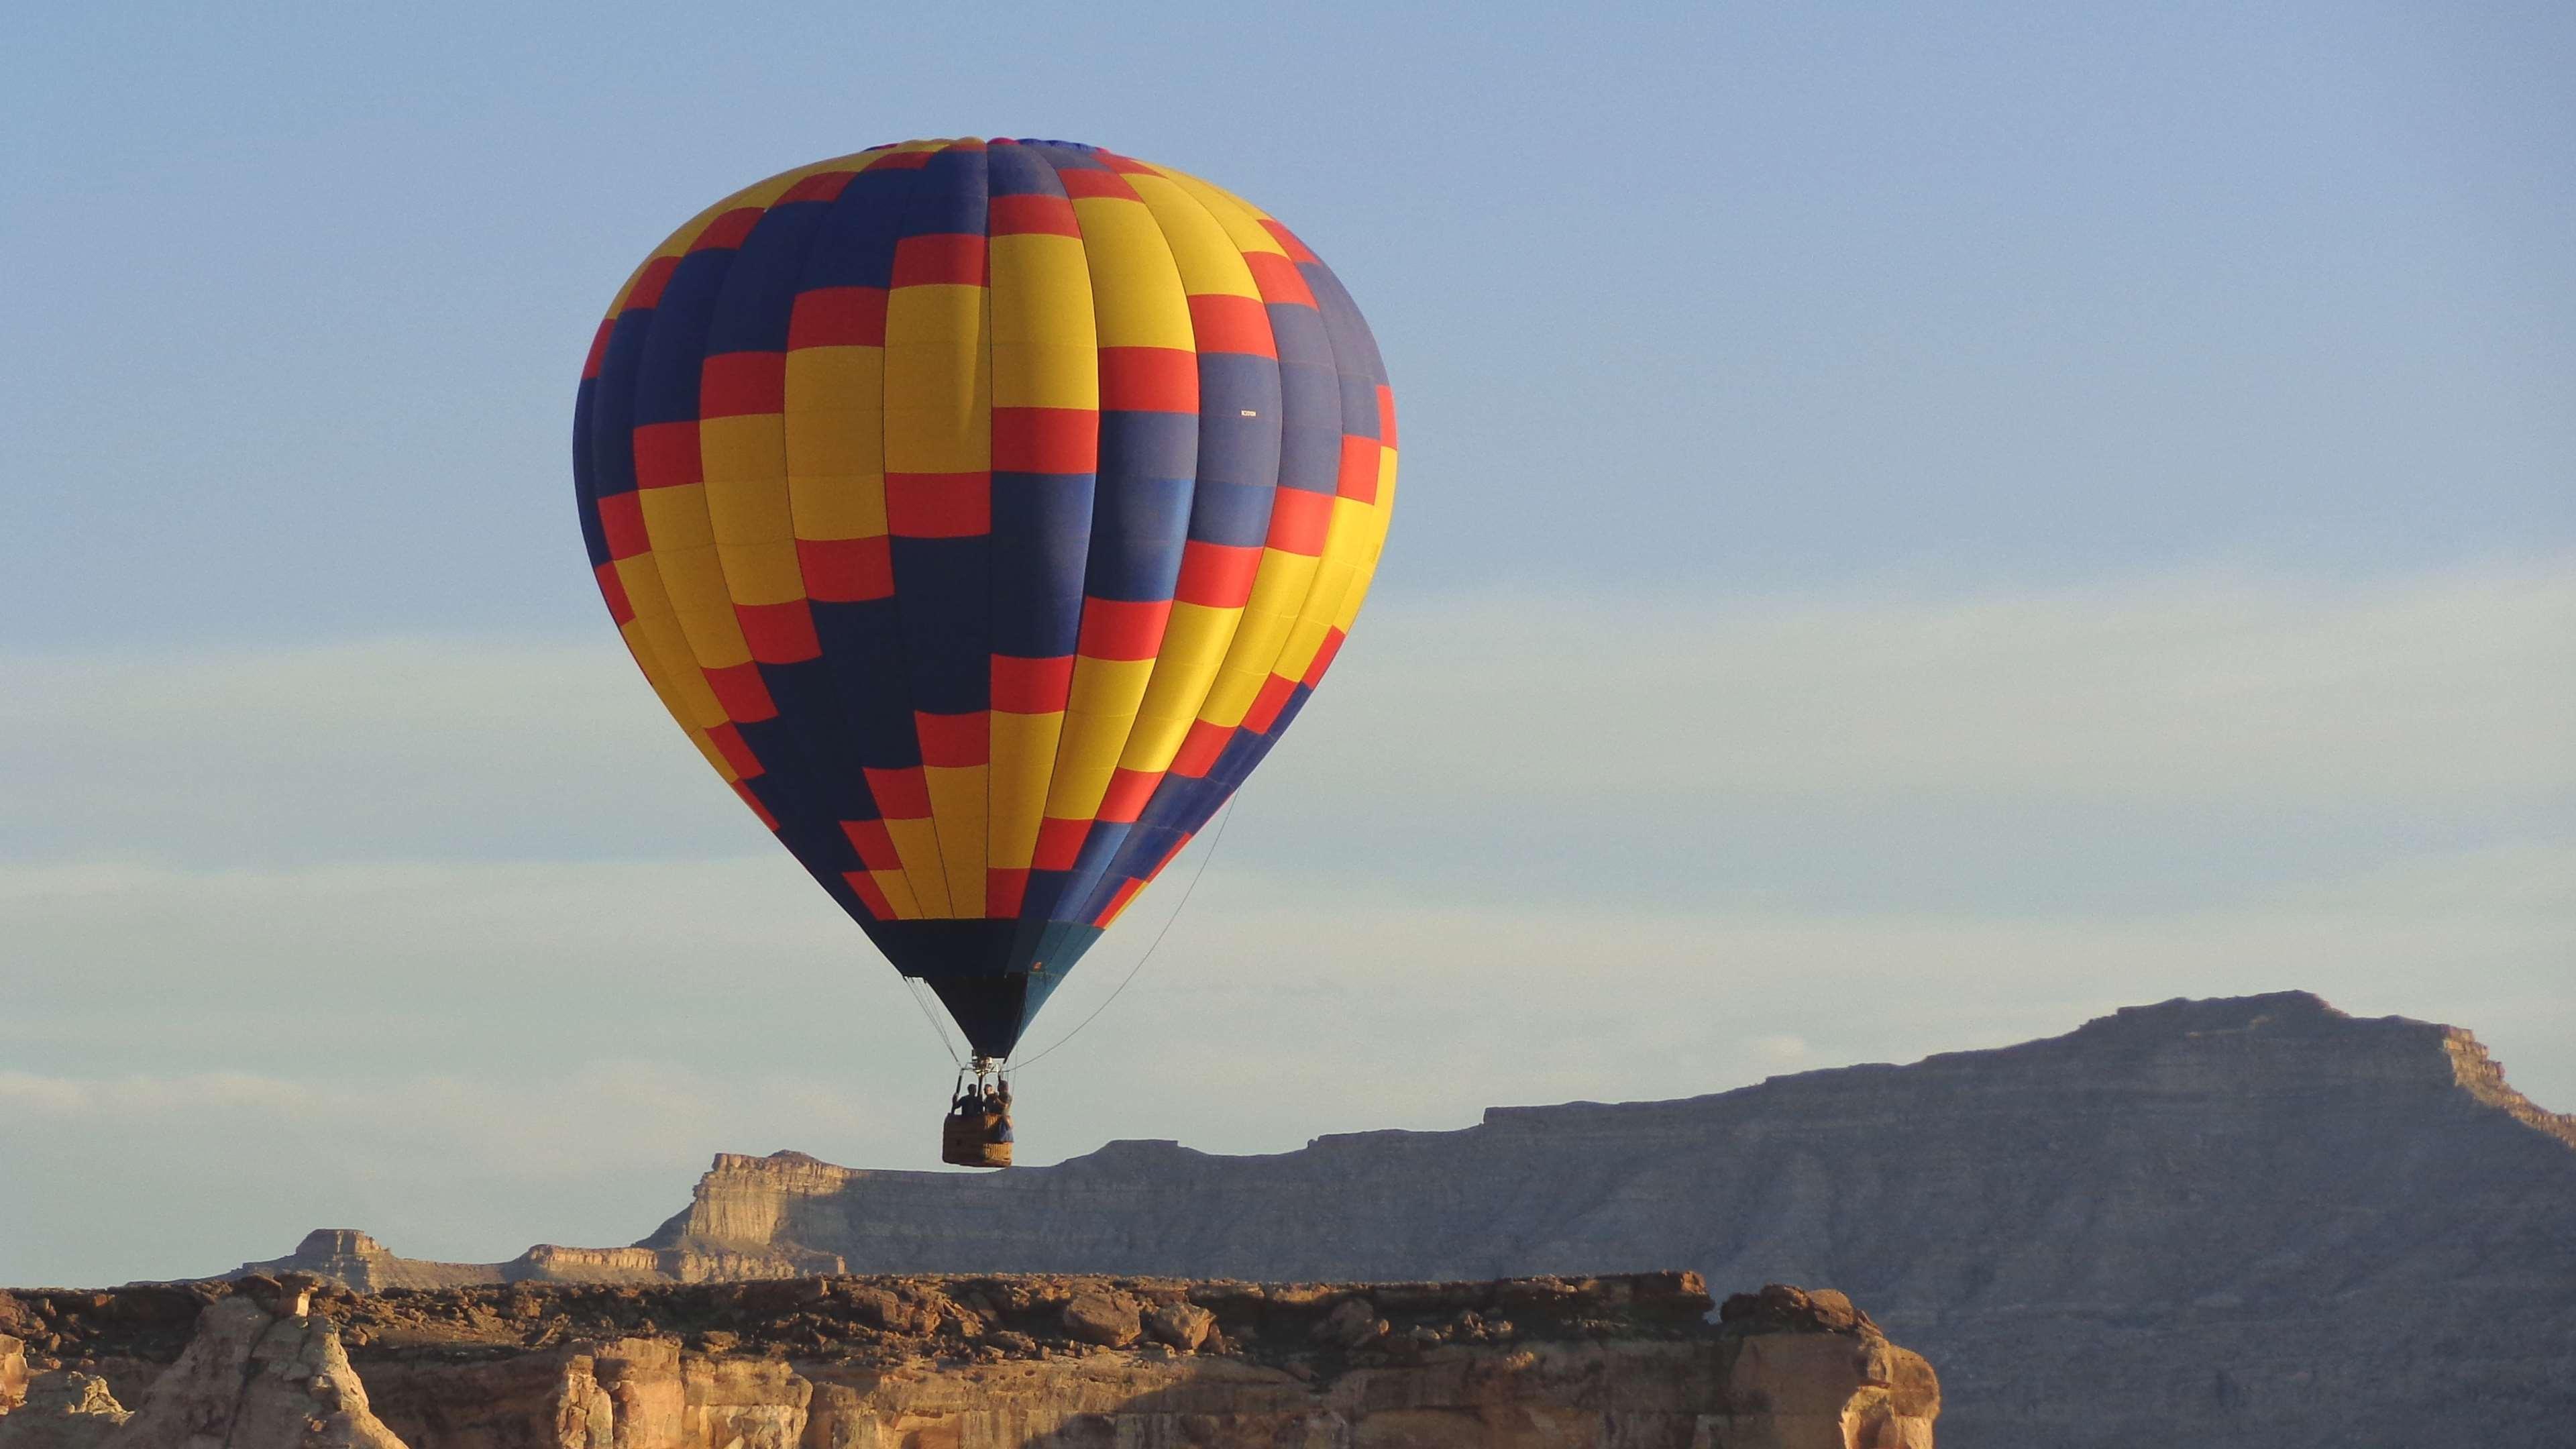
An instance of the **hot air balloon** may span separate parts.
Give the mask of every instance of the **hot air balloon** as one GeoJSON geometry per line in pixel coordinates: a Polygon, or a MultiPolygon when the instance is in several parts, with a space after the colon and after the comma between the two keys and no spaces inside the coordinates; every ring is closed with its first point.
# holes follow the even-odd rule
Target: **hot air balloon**
{"type": "MultiPolygon", "coordinates": [[[[589,350],[576,405],[574,457],[582,533],[609,612],[654,691],[707,761],[902,974],[927,984],[966,1038],[979,1084],[1008,1062],[1031,1018],[1079,959],[1229,798],[1296,717],[1350,629],[1377,564],[1394,495],[1397,433],[1384,367],[1369,331],[1341,283],[1285,225],[1230,192],[1180,172],[1068,141],[905,141],[798,168],[726,197],[672,234],[621,287],[589,350]]],[[[974,1092],[975,1112],[1008,1130],[999,1080],[974,1092]]]]}

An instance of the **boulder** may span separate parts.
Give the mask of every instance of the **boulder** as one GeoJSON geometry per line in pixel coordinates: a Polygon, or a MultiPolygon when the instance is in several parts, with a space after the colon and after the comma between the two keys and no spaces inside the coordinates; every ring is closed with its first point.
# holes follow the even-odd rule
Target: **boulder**
{"type": "Polygon", "coordinates": [[[1204,1345],[1215,1325],[1215,1315],[1208,1310],[1187,1302],[1159,1304],[1145,1310],[1142,1316],[1143,1327],[1155,1340],[1185,1352],[1195,1352],[1204,1345]]]}
{"type": "Polygon", "coordinates": [[[1828,1331],[1844,1331],[1859,1328],[1861,1317],[1846,1294],[1829,1288],[1808,1291],[1808,1302],[1816,1325],[1828,1331]]]}
{"type": "Polygon", "coordinates": [[[101,1378],[75,1370],[42,1374],[29,1385],[19,1406],[0,1418],[0,1449],[97,1449],[113,1431],[131,1418],[101,1378]]]}
{"type": "Polygon", "coordinates": [[[1808,1290],[1785,1284],[1768,1284],[1755,1293],[1731,1295],[1719,1308],[1720,1322],[1732,1330],[1743,1333],[1798,1332],[1877,1333],[1876,1325],[1853,1305],[1845,1293],[1828,1289],[1808,1290]]]}
{"type": "Polygon", "coordinates": [[[12,1335],[0,1333],[0,1414],[7,1414],[25,1399],[30,1384],[23,1341],[12,1335]]]}
{"type": "Polygon", "coordinates": [[[936,1309],[889,1290],[860,1284],[838,1286],[837,1296],[851,1305],[852,1315],[863,1323],[887,1332],[901,1334],[925,1333],[935,1328],[939,1317],[936,1309]]]}
{"type": "Polygon", "coordinates": [[[1310,1332],[1314,1340],[1325,1345],[1346,1350],[1359,1348],[1389,1333],[1389,1324],[1378,1316],[1375,1305],[1364,1297],[1351,1297],[1337,1304],[1310,1332]]]}
{"type": "Polygon", "coordinates": [[[1134,1298],[1112,1290],[1087,1289],[1074,1294],[1062,1312],[1062,1325],[1066,1333],[1077,1341],[1114,1348],[1123,1348],[1136,1342],[1142,1330],[1141,1314],[1134,1298]]]}

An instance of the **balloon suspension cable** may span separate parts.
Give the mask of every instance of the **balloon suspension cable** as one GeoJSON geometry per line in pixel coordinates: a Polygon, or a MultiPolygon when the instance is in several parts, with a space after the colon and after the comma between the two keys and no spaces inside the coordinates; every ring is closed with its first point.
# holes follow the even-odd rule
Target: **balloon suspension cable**
{"type": "Polygon", "coordinates": [[[962,1071],[964,1067],[964,1061],[950,1040],[948,1031],[927,999],[926,990],[917,978],[901,976],[902,982],[929,1024],[944,1050],[962,1071]]]}
{"type": "Polygon", "coordinates": [[[1238,795],[1228,799],[1196,871],[1160,931],[1117,988],[1070,1031],[1043,1050],[1010,1068],[1013,1073],[1032,1065],[1065,1046],[1114,1002],[1153,957],[1186,907],[1214,856],[1230,821],[1238,795]]]}

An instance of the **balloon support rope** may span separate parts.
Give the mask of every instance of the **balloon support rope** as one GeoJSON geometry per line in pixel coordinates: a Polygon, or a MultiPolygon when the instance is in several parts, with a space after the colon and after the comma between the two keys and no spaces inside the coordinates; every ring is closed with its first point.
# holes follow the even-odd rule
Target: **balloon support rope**
{"type": "Polygon", "coordinates": [[[924,996],[925,989],[915,977],[899,977],[953,1063],[962,1071],[965,1063],[949,1040],[949,1034],[924,996]]]}
{"type": "Polygon", "coordinates": [[[1028,1059],[1010,1068],[1013,1075],[1065,1046],[1114,1002],[1153,957],[1186,907],[1214,856],[1232,816],[1239,794],[1228,799],[1207,848],[1173,912],[1151,943],[1116,989],[1066,1035],[1028,1059]]]}

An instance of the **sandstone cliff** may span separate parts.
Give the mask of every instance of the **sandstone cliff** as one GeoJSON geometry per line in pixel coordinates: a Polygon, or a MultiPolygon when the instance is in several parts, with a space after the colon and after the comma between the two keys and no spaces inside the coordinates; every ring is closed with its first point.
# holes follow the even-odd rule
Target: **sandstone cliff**
{"type": "Polygon", "coordinates": [[[0,1296],[0,1316],[43,1346],[24,1406],[0,1412],[0,1449],[995,1449],[1184,1445],[1399,1449],[1930,1449],[1940,1390],[1927,1363],[1891,1342],[1841,1295],[1777,1286],[1729,1300],[1715,1326],[1696,1276],[1672,1274],[1460,1284],[1272,1285],[1065,1277],[815,1278],[737,1286],[499,1285],[362,1294],[255,1275],[242,1283],[0,1296]]]}
{"type": "Polygon", "coordinates": [[[727,1281],[840,1271],[837,1257],[802,1253],[784,1246],[762,1246],[748,1255],[726,1251],[658,1250],[644,1246],[591,1249],[542,1244],[503,1264],[469,1264],[410,1259],[394,1255],[368,1233],[350,1229],[316,1229],[284,1258],[247,1263],[226,1278],[264,1274],[301,1274],[340,1284],[362,1292],[456,1288],[518,1281],[612,1283],[727,1281]]]}
{"type": "MultiPolygon", "coordinates": [[[[1318,1139],[1302,1152],[1214,1157],[1165,1142],[1121,1142],[1059,1165],[987,1176],[848,1170],[796,1154],[719,1157],[688,1208],[614,1264],[692,1282],[828,1271],[1098,1271],[1275,1279],[1468,1278],[1688,1264],[1715,1280],[1843,1282],[1942,1365],[1954,1404],[1943,1435],[1954,1446],[2154,1446],[2565,1445],[2576,1416],[2576,1123],[2522,1099],[2468,1032],[2399,1018],[2353,1019],[2302,992],[2136,1008],[2021,1046],[1782,1077],[1739,1091],[1669,1102],[1496,1109],[1465,1131],[1367,1133],[1318,1139]]],[[[540,1280],[608,1271],[572,1250],[542,1248],[486,1274],[540,1280]]]]}
{"type": "MultiPolygon", "coordinates": [[[[12,1296],[0,1297],[0,1315],[37,1330],[46,1344],[78,1355],[72,1367],[49,1355],[14,1410],[0,1401],[0,1449],[406,1449],[375,1417],[331,1323],[307,1314],[308,1293],[261,1280],[268,1293],[250,1296],[205,1295],[203,1306],[161,1294],[130,1307],[121,1294],[74,1295],[58,1307],[48,1297],[32,1314],[12,1296]],[[189,1338],[167,1364],[130,1350],[167,1347],[181,1324],[189,1338]],[[130,1351],[102,1357],[88,1352],[92,1331],[130,1351]],[[140,1398],[137,1411],[126,1411],[109,1374],[123,1379],[126,1394],[140,1398]]],[[[23,1375],[23,1343],[13,1337],[0,1345],[0,1357],[18,1356],[23,1375]]]]}

